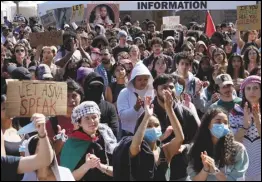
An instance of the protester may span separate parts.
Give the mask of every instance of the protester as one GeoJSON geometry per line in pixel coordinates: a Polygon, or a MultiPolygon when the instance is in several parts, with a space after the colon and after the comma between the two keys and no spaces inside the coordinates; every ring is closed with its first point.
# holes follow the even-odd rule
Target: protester
{"type": "Polygon", "coordinates": [[[98,106],[95,102],[91,101],[87,101],[82,103],[78,106],[74,108],[72,115],[72,123],[79,125],[79,129],[73,132],[73,133],[67,141],[64,146],[61,155],[61,166],[67,167],[72,171],[74,178],[78,181],[82,180],[89,181],[101,181],[112,180],[113,173],[113,169],[111,165],[111,159],[114,149],[116,145],[116,139],[111,129],[106,125],[100,123],[100,118],[101,114],[100,110],[98,106]]]}
{"type": "Polygon", "coordinates": [[[127,85],[127,88],[123,89],[120,93],[117,100],[117,106],[122,125],[122,130],[124,130],[124,135],[127,135],[134,134],[134,130],[135,128],[136,122],[140,115],[144,112],[143,103],[144,99],[148,96],[153,97],[154,96],[152,82],[153,84],[153,78],[151,74],[147,68],[141,63],[142,64],[137,64],[132,71],[130,80],[129,81],[127,85]]]}
{"type": "Polygon", "coordinates": [[[245,63],[245,69],[249,72],[253,69],[260,65],[261,65],[261,57],[257,48],[253,46],[249,46],[244,53],[244,55],[243,59],[245,63]]]}
{"type": "Polygon", "coordinates": [[[43,168],[50,165],[52,161],[53,157],[53,153],[52,148],[49,141],[47,137],[47,132],[45,128],[45,116],[41,114],[34,114],[31,119],[31,121],[33,121],[38,133],[38,137],[40,138],[39,143],[39,151],[37,154],[30,156],[26,157],[22,157],[6,156],[3,143],[4,145],[4,137],[2,131],[1,132],[1,180],[4,181],[21,180],[23,176],[21,174],[34,171],[43,168]]]}
{"type": "MultiPolygon", "coordinates": [[[[184,140],[183,144],[179,150],[179,154],[173,158],[170,165],[171,173],[170,180],[174,180],[183,181],[187,179],[187,175],[186,170],[187,162],[184,160],[186,156],[188,145],[192,140],[199,125],[200,125],[200,121],[198,117],[197,118],[186,108],[182,104],[175,100],[173,107],[173,109],[182,127],[184,135],[184,140]]],[[[167,137],[163,138],[161,143],[168,143],[174,136],[170,131],[170,127],[171,123],[169,119],[166,114],[166,110],[164,104],[164,98],[163,91],[168,90],[173,92],[173,97],[178,96],[181,91],[177,86],[178,84],[182,84],[177,77],[174,77],[171,75],[164,74],[159,76],[155,79],[153,84],[156,96],[153,102],[154,106],[154,113],[160,122],[162,133],[167,133],[167,137]]]]}
{"type": "Polygon", "coordinates": [[[238,97],[233,95],[234,88],[233,85],[233,81],[229,74],[222,74],[217,76],[215,82],[217,86],[217,90],[219,94],[219,100],[211,105],[210,107],[213,107],[218,106],[222,107],[228,112],[229,112],[233,109],[235,104],[240,104],[242,100],[242,99],[238,97]]]}
{"type": "Polygon", "coordinates": [[[91,72],[86,78],[84,82],[84,88],[83,86],[84,92],[84,97],[83,101],[94,101],[99,107],[101,111],[101,117],[100,122],[106,124],[111,128],[113,132],[116,137],[118,136],[119,128],[117,113],[115,108],[114,105],[102,99],[102,95],[104,91],[105,87],[103,78],[97,73],[95,72],[91,72]]]}
{"type": "Polygon", "coordinates": [[[118,33],[117,37],[119,41],[119,45],[114,48],[113,47],[112,53],[115,60],[117,60],[117,56],[119,53],[125,51],[123,52],[128,52],[129,50],[129,45],[127,43],[127,32],[123,30],[122,30],[118,33]]]}
{"type": "Polygon", "coordinates": [[[244,180],[245,174],[248,168],[249,164],[249,160],[247,152],[245,147],[241,144],[235,141],[232,132],[230,132],[228,119],[227,114],[225,111],[218,108],[215,108],[208,111],[202,118],[201,125],[195,138],[191,149],[189,154],[190,160],[187,170],[191,180],[196,181],[200,180],[207,181],[231,181],[244,180]]]}
{"type": "Polygon", "coordinates": [[[239,105],[235,105],[233,110],[229,115],[229,120],[231,128],[235,136],[235,139],[241,143],[245,146],[249,157],[250,162],[249,167],[246,174],[246,180],[251,181],[256,181],[261,180],[261,163],[257,160],[260,156],[261,150],[261,115],[260,111],[261,101],[261,77],[255,76],[250,76],[245,79],[241,85],[241,90],[243,97],[242,103],[239,105]]]}
{"type": "Polygon", "coordinates": [[[120,63],[116,63],[113,68],[114,71],[113,72],[115,79],[116,77],[116,82],[109,84],[109,86],[107,86],[105,94],[105,100],[115,105],[116,106],[117,99],[122,89],[126,88],[127,80],[127,71],[125,65],[124,65],[120,63]]]}

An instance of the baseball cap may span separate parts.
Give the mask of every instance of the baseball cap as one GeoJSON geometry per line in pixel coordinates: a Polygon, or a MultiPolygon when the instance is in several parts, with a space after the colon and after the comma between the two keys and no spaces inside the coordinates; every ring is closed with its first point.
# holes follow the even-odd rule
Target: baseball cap
{"type": "Polygon", "coordinates": [[[35,72],[37,68],[36,66],[32,66],[27,69],[31,72],[35,72]]]}
{"type": "Polygon", "coordinates": [[[31,80],[31,74],[26,68],[22,67],[18,67],[12,71],[11,74],[12,79],[25,80],[31,80]]]}
{"type": "Polygon", "coordinates": [[[77,76],[76,80],[79,81],[87,76],[92,72],[95,71],[91,68],[80,67],[77,71],[77,76]]]}
{"type": "Polygon", "coordinates": [[[175,40],[174,37],[170,36],[169,35],[166,39],[166,41],[171,40],[175,41],[173,40],[175,40]]]}
{"type": "Polygon", "coordinates": [[[51,73],[51,70],[49,66],[45,64],[40,64],[37,69],[37,75],[39,80],[42,80],[50,78],[52,79],[53,77],[51,73]]]}
{"type": "Polygon", "coordinates": [[[64,27],[64,29],[67,28],[71,27],[67,24],[65,24],[64,27]]]}
{"type": "Polygon", "coordinates": [[[226,85],[234,85],[233,82],[233,81],[230,75],[228,74],[221,74],[217,76],[215,82],[218,86],[219,84],[219,87],[222,87],[226,85]]]}
{"type": "Polygon", "coordinates": [[[126,31],[125,30],[121,30],[120,32],[119,30],[118,37],[118,38],[123,37],[127,37],[128,36],[126,31]]]}

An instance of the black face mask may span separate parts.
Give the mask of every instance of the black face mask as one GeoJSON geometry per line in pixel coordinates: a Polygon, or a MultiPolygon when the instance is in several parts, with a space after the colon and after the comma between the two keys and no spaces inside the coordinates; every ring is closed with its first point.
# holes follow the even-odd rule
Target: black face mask
{"type": "Polygon", "coordinates": [[[103,91],[104,91],[104,85],[98,84],[100,85],[89,85],[85,91],[85,100],[92,101],[96,102],[98,104],[100,103],[103,91]]]}

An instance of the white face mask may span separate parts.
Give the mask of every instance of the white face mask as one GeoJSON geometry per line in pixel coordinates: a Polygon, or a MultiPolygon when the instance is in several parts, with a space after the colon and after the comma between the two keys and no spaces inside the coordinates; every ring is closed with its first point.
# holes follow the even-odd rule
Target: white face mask
{"type": "Polygon", "coordinates": [[[98,56],[95,54],[91,53],[91,59],[93,60],[97,60],[98,56]]]}

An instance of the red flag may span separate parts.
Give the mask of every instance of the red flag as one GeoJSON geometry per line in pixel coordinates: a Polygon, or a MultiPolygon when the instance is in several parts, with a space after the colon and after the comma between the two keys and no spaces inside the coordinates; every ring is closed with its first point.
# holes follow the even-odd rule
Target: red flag
{"type": "Polygon", "coordinates": [[[214,33],[216,32],[216,29],[211,15],[209,11],[207,11],[206,18],[206,26],[205,31],[206,35],[210,38],[213,34],[214,33]]]}

